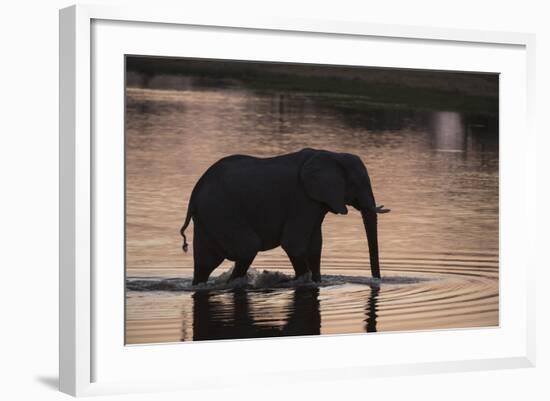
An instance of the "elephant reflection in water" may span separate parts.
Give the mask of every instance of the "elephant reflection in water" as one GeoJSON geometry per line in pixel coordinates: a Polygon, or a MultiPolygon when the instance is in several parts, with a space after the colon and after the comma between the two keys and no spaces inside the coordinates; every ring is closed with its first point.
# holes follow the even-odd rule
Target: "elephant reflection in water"
{"type": "Polygon", "coordinates": [[[261,325],[257,324],[251,314],[248,291],[241,289],[232,290],[233,306],[220,302],[218,298],[219,293],[208,291],[197,291],[193,296],[193,340],[229,339],[244,338],[273,337],[299,335],[320,335],[320,328],[319,289],[315,287],[301,287],[295,289],[291,303],[290,312],[283,327],[261,325]]]}
{"type": "MultiPolygon", "coordinates": [[[[232,305],[221,301],[219,292],[206,290],[195,292],[193,296],[193,340],[209,340],[272,337],[307,335],[321,335],[321,314],[318,287],[303,286],[294,289],[291,301],[285,309],[289,311],[287,316],[283,323],[279,325],[258,324],[254,319],[250,304],[248,291],[244,289],[236,289],[232,291],[232,305]]],[[[372,286],[365,305],[365,332],[376,332],[376,313],[379,288],[372,286]]]]}

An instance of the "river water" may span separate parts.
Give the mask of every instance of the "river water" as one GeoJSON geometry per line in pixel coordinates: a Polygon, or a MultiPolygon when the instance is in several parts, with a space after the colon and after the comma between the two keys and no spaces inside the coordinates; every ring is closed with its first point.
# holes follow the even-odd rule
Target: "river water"
{"type": "MultiPolygon", "coordinates": [[[[291,335],[306,335],[497,326],[499,322],[498,249],[498,149],[497,116],[444,110],[421,110],[399,105],[378,104],[371,99],[341,94],[292,93],[273,91],[257,91],[234,85],[194,85],[192,81],[177,90],[128,87],[126,97],[126,340],[128,344],[291,335]],[[258,254],[245,282],[225,283],[231,263],[226,260],[203,289],[191,287],[193,256],[191,245],[187,254],[182,253],[179,230],[185,217],[188,200],[196,180],[217,159],[235,153],[269,157],[299,150],[306,147],[358,154],[368,168],[377,202],[393,210],[379,217],[379,237],[382,281],[371,280],[367,244],[360,214],[351,209],[347,216],[328,215],[323,225],[322,284],[318,286],[307,281],[293,282],[291,265],[281,248],[258,254]]],[[[192,228],[186,231],[192,244],[192,228]]]]}

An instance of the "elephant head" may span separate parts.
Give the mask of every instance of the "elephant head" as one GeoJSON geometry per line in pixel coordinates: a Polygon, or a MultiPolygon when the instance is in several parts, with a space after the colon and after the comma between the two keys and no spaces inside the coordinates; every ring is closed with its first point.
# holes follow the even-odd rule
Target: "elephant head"
{"type": "Polygon", "coordinates": [[[366,167],[358,156],[345,153],[338,153],[316,150],[312,150],[311,155],[302,166],[300,175],[306,192],[309,197],[325,205],[328,210],[336,214],[347,214],[347,204],[361,212],[368,242],[372,277],[380,278],[377,224],[377,213],[388,213],[390,210],[376,205],[369,176],[366,167]]]}

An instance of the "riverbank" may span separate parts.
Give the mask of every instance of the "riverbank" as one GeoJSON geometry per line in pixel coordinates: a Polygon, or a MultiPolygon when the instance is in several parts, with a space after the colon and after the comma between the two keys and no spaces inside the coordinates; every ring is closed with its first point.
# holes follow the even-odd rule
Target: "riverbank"
{"type": "Polygon", "coordinates": [[[396,107],[421,109],[472,112],[479,114],[498,114],[498,74],[371,68],[348,66],[334,66],[233,61],[209,61],[189,59],[129,56],[126,61],[128,87],[145,87],[153,89],[187,89],[191,86],[200,85],[226,87],[238,86],[259,92],[271,92],[317,94],[344,94],[357,97],[360,101],[356,102],[354,107],[365,108],[373,104],[390,104],[396,107]]]}

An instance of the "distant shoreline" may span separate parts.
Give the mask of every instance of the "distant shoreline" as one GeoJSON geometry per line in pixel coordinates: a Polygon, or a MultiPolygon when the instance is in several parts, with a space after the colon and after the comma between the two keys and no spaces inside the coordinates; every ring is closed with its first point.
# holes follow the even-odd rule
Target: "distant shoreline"
{"type": "Polygon", "coordinates": [[[371,103],[392,104],[397,106],[424,109],[440,109],[472,112],[478,114],[498,114],[498,74],[435,71],[344,66],[331,66],[307,64],[297,64],[212,60],[128,56],[126,60],[127,76],[126,87],[135,87],[157,89],[189,89],[187,80],[180,78],[184,77],[191,78],[207,86],[225,88],[236,86],[260,92],[279,92],[311,94],[345,94],[369,99],[371,103]]]}

